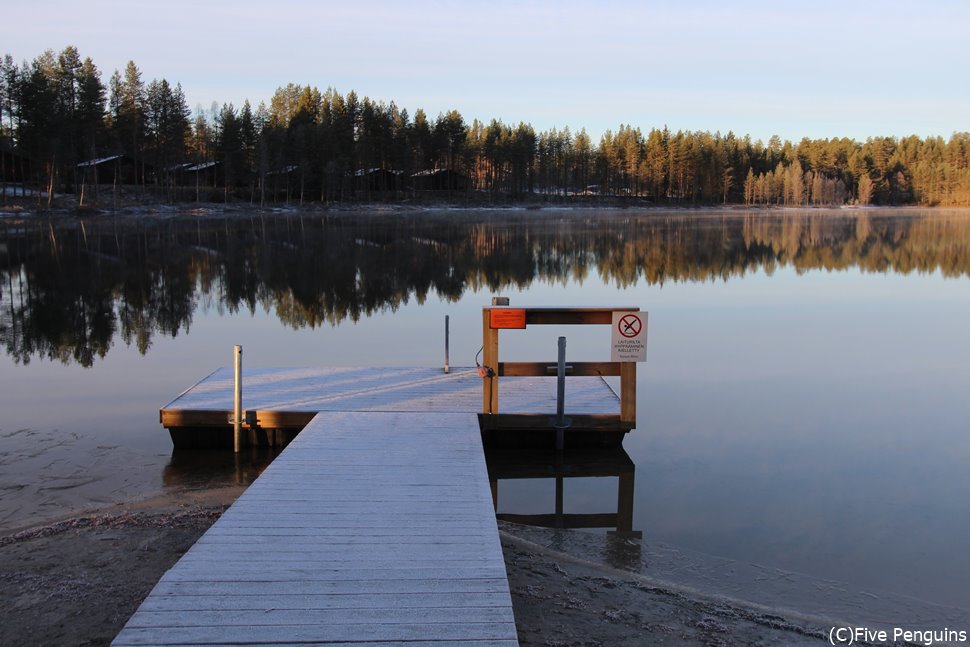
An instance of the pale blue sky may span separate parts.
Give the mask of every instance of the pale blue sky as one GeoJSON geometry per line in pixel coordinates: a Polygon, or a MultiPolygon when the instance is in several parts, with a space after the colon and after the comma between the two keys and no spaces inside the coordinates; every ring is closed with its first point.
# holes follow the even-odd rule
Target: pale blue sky
{"type": "Polygon", "coordinates": [[[361,1],[350,3],[239,0],[135,2],[49,0],[41,4],[0,0],[4,25],[0,51],[20,61],[73,43],[101,69],[105,80],[133,58],[147,81],[161,77],[183,84],[190,106],[268,101],[276,88],[289,82],[356,91],[375,100],[394,101],[412,114],[420,106],[430,115],[457,108],[467,120],[499,118],[507,123],[528,122],[540,130],[554,127],[586,128],[594,138],[619,125],[744,133],[765,140],[774,133],[786,138],[846,136],[861,140],[874,135],[943,135],[970,130],[970,2],[942,0],[861,2],[824,0],[599,2],[493,2],[361,1]]]}

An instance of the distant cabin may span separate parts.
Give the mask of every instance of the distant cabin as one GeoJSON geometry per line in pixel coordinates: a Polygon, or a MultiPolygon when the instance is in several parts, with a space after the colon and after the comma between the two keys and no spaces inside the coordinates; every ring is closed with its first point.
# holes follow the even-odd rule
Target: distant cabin
{"type": "Polygon", "coordinates": [[[380,193],[400,191],[404,189],[404,171],[380,168],[358,169],[354,175],[354,191],[361,193],[380,193]]]}
{"type": "Polygon", "coordinates": [[[103,184],[112,184],[133,185],[139,183],[139,176],[143,176],[144,180],[147,181],[154,177],[154,167],[123,154],[119,154],[80,162],[77,166],[79,172],[82,176],[84,182],[103,184]]]}
{"type": "Polygon", "coordinates": [[[470,177],[449,169],[428,169],[412,174],[412,188],[417,191],[466,191],[470,186],[470,177]]]}
{"type": "Polygon", "coordinates": [[[191,165],[181,171],[182,176],[184,180],[184,184],[189,186],[196,184],[204,186],[215,185],[217,168],[221,162],[215,161],[209,161],[191,165]]]}
{"type": "Polygon", "coordinates": [[[289,176],[295,173],[300,170],[300,166],[296,165],[288,165],[278,169],[266,172],[264,177],[272,177],[289,176]]]}
{"type": "Polygon", "coordinates": [[[162,180],[167,184],[178,186],[185,185],[185,170],[195,165],[192,163],[181,163],[169,166],[168,166],[163,169],[163,173],[162,180]]]}

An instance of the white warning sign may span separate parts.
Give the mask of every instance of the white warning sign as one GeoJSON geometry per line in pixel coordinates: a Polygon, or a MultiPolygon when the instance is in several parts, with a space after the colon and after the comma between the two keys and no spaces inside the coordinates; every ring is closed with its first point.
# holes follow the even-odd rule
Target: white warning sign
{"type": "Polygon", "coordinates": [[[647,312],[612,312],[612,323],[611,362],[646,362],[647,342],[647,312]]]}

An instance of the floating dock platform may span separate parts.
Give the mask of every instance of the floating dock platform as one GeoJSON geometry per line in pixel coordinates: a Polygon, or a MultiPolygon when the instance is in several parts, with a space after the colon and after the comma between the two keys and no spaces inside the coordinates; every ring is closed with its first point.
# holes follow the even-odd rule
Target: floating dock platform
{"type": "MultiPolygon", "coordinates": [[[[441,368],[390,367],[378,368],[325,368],[266,368],[246,369],[243,379],[244,432],[249,445],[285,447],[321,411],[362,411],[416,413],[466,413],[476,415],[486,442],[543,442],[548,445],[547,435],[554,433],[550,422],[557,409],[555,380],[545,377],[502,377],[502,414],[478,415],[482,407],[482,379],[474,368],[453,368],[446,375],[441,368]],[[529,435],[510,436],[509,431],[530,431],[529,435]]],[[[160,423],[169,430],[176,448],[233,448],[233,370],[223,367],[197,383],[160,410],[160,423]]],[[[619,423],[620,399],[603,378],[595,376],[569,377],[566,381],[565,402],[572,425],[567,433],[582,444],[617,445],[631,426],[619,423]]]]}

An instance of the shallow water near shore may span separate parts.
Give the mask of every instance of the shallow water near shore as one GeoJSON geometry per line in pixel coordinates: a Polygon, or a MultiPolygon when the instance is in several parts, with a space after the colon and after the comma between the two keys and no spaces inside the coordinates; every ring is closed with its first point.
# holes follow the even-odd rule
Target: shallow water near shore
{"type": "MultiPolygon", "coordinates": [[[[451,364],[471,366],[481,342],[480,308],[499,292],[519,305],[634,305],[650,312],[648,362],[638,368],[638,427],[623,444],[636,466],[633,518],[647,545],[663,544],[679,551],[806,577],[791,585],[802,594],[820,580],[879,599],[915,598],[927,604],[968,609],[966,536],[970,533],[967,422],[970,350],[964,327],[970,316],[970,219],[965,211],[874,210],[790,212],[458,212],[342,216],[256,215],[219,219],[144,218],[122,223],[108,220],[18,226],[0,232],[0,334],[8,350],[0,362],[4,388],[0,398],[0,527],[7,531],[117,501],[251,481],[272,456],[251,453],[239,459],[175,454],[155,412],[181,391],[231,359],[232,344],[244,345],[244,366],[437,365],[443,361],[443,315],[451,316],[451,364]]],[[[602,360],[609,354],[609,332],[595,327],[555,327],[502,334],[502,356],[527,361],[554,358],[557,335],[566,335],[571,359],[602,360]]],[[[542,515],[554,511],[554,479],[501,481],[499,512],[542,515]]],[[[612,512],[618,507],[616,477],[564,479],[564,508],[571,513],[612,512]]],[[[658,552],[645,567],[676,562],[658,552]]]]}

